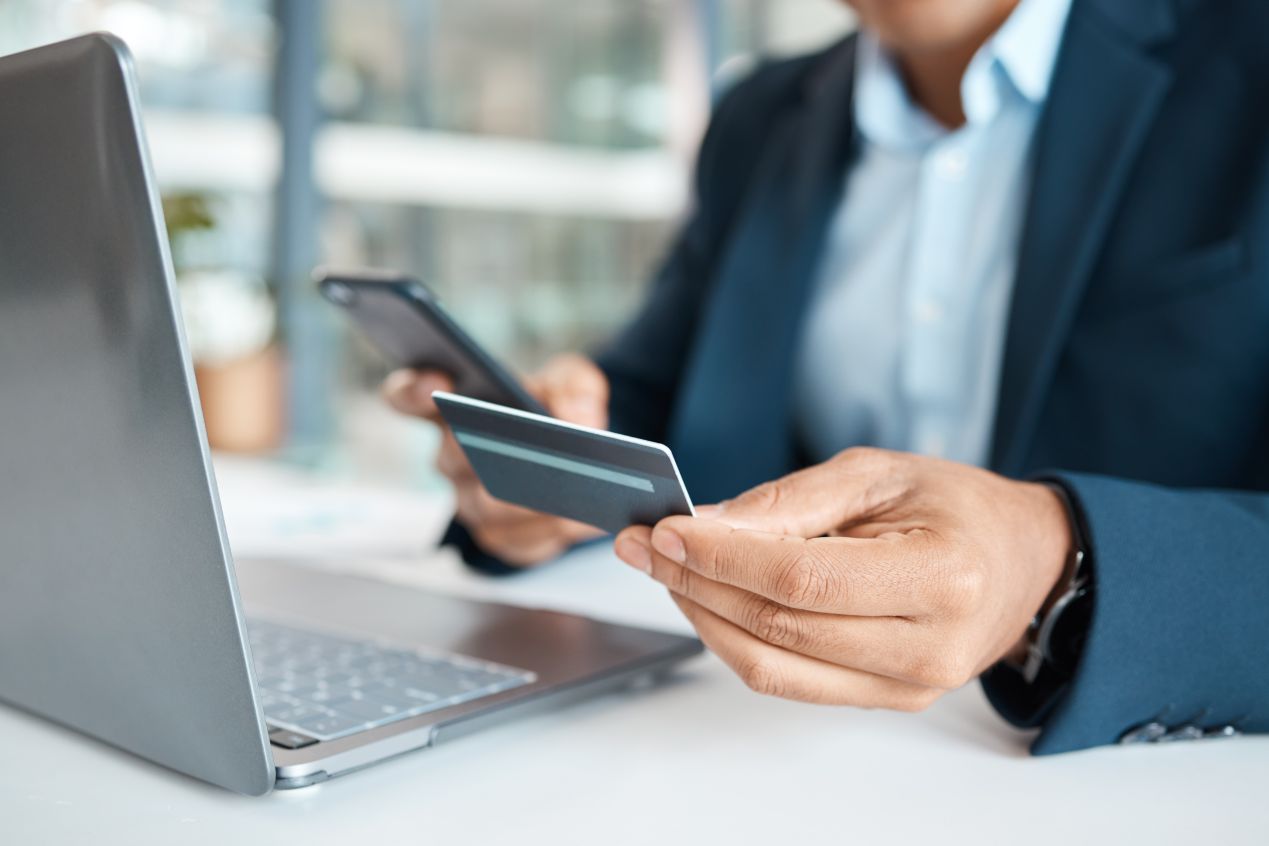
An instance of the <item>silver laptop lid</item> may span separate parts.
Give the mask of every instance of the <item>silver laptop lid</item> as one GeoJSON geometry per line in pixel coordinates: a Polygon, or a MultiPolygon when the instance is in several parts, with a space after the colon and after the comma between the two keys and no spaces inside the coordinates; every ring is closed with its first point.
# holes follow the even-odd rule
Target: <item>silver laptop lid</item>
{"type": "Polygon", "coordinates": [[[173,289],[161,212],[141,134],[130,56],[122,43],[109,35],[90,35],[0,59],[0,430],[0,698],[190,775],[248,794],[268,792],[274,773],[264,727],[254,697],[244,630],[173,289]]]}

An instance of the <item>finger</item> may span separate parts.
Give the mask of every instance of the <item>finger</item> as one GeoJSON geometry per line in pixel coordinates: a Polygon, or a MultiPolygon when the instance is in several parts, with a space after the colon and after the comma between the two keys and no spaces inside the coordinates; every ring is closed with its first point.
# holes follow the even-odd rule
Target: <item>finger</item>
{"type": "Polygon", "coordinates": [[[435,462],[438,470],[455,485],[470,483],[479,484],[473,468],[467,458],[465,453],[447,426],[442,426],[442,440],[437,452],[435,462]]]}
{"type": "Polygon", "coordinates": [[[887,535],[872,540],[842,537],[804,538],[730,527],[720,522],[688,517],[671,517],[661,521],[652,531],[651,542],[656,553],[713,581],[735,586],[791,608],[859,616],[923,616],[935,610],[935,588],[942,577],[939,548],[920,533],[887,535]]]}
{"type": "Polygon", "coordinates": [[[473,535],[482,547],[500,554],[513,564],[536,563],[549,558],[557,557],[577,543],[599,534],[599,530],[574,521],[536,514],[531,521],[493,522],[484,525],[473,535]]]}
{"type": "Polygon", "coordinates": [[[444,373],[432,370],[422,371],[407,369],[393,371],[385,380],[382,387],[382,395],[391,407],[402,413],[425,418],[435,422],[439,421],[439,415],[431,394],[437,390],[450,391],[453,386],[452,380],[444,373]]]}
{"type": "Polygon", "coordinates": [[[456,489],[456,512],[458,521],[468,529],[479,547],[509,563],[520,565],[535,563],[558,556],[569,544],[548,528],[551,518],[495,500],[476,484],[456,489]]]}
{"type": "Polygon", "coordinates": [[[491,522],[489,528],[510,542],[530,544],[536,543],[538,539],[547,538],[556,540],[562,548],[567,548],[581,542],[603,536],[603,531],[583,523],[559,517],[529,511],[530,518],[491,522]]]}
{"type": "Polygon", "coordinates": [[[674,600],[692,624],[706,646],[730,667],[754,691],[767,695],[813,703],[914,711],[922,710],[938,698],[942,691],[828,663],[767,644],[696,603],[681,596],[674,596],[674,600]]]}
{"type": "Polygon", "coordinates": [[[811,538],[832,533],[845,525],[863,520],[891,505],[909,489],[910,459],[900,454],[874,449],[852,449],[830,460],[756,487],[731,500],[719,503],[712,518],[736,527],[811,538]]]}
{"type": "Polygon", "coordinates": [[[945,641],[931,625],[899,617],[859,617],[832,615],[789,608],[764,597],[706,579],[657,555],[649,574],[675,594],[689,600],[772,646],[841,666],[924,686],[950,690],[964,685],[977,674],[972,654],[962,654],[955,643],[945,641]]]}
{"type": "Polygon", "coordinates": [[[601,429],[607,427],[608,383],[602,371],[589,360],[577,355],[564,355],[554,359],[534,378],[534,385],[548,409],[555,417],[575,423],[601,429]]]}
{"type": "Polygon", "coordinates": [[[500,529],[473,531],[473,538],[479,547],[509,564],[519,567],[529,567],[557,558],[567,549],[567,545],[557,538],[547,535],[541,535],[529,538],[517,538],[509,537],[500,529]]]}
{"type": "Polygon", "coordinates": [[[541,513],[495,498],[478,482],[472,482],[455,487],[455,496],[460,513],[469,518],[474,525],[480,526],[497,524],[507,526],[517,523],[530,523],[544,519],[541,513]]]}
{"type": "Polygon", "coordinates": [[[525,531],[524,540],[537,531],[560,538],[564,544],[570,545],[602,536],[604,531],[584,523],[522,507],[496,498],[481,485],[469,485],[455,490],[460,512],[472,514],[472,523],[491,530],[525,531]]]}
{"type": "Polygon", "coordinates": [[[640,525],[625,528],[615,536],[613,546],[614,554],[625,563],[646,574],[651,574],[653,566],[652,558],[651,535],[652,531],[651,527],[640,525]]]}

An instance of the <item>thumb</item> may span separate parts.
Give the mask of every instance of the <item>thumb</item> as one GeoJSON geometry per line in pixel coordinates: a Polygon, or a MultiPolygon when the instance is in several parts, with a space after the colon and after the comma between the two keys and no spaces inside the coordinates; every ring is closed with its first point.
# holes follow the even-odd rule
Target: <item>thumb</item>
{"type": "Polygon", "coordinates": [[[553,359],[537,376],[536,382],[541,392],[541,398],[551,413],[562,420],[599,429],[607,428],[608,419],[608,383],[603,373],[594,363],[580,356],[568,355],[553,359]]]}
{"type": "Polygon", "coordinates": [[[806,538],[825,536],[865,518],[896,496],[898,488],[893,454],[878,450],[851,450],[825,462],[760,485],[710,509],[709,518],[733,527],[806,538]]]}

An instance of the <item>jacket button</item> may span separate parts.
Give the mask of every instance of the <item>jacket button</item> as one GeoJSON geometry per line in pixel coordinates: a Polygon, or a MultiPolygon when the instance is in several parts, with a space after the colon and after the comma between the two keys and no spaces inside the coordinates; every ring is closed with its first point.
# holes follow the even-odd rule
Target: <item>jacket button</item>
{"type": "Polygon", "coordinates": [[[1120,744],[1152,743],[1169,733],[1167,726],[1155,719],[1137,727],[1127,730],[1119,739],[1120,744]]]}
{"type": "Polygon", "coordinates": [[[1163,743],[1201,739],[1205,736],[1203,730],[1197,726],[1192,724],[1186,724],[1173,729],[1161,736],[1154,742],[1163,743]]]}

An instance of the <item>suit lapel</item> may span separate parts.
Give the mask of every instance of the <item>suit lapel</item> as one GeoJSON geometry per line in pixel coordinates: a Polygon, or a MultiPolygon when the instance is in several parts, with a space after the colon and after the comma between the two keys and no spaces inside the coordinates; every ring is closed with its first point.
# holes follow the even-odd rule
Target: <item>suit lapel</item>
{"type": "Polygon", "coordinates": [[[1170,7],[1155,0],[1075,0],[1044,114],[1037,129],[1032,189],[1021,244],[1003,362],[991,466],[1006,475],[1021,473],[1040,410],[1077,308],[1113,218],[1116,205],[1172,77],[1168,68],[1145,53],[1144,44],[1167,37],[1171,30],[1170,7]]]}
{"type": "Polygon", "coordinates": [[[705,503],[730,496],[796,468],[792,426],[791,383],[799,328],[824,235],[841,192],[842,178],[853,140],[852,97],[854,38],[843,43],[803,82],[802,101],[789,110],[768,141],[731,234],[711,301],[699,332],[671,432],[671,444],[680,458],[680,469],[693,495],[705,503]]]}
{"type": "Polygon", "coordinates": [[[792,177],[789,194],[791,221],[803,229],[815,216],[822,215],[826,202],[831,213],[840,196],[841,182],[847,162],[856,146],[856,131],[853,115],[853,84],[857,38],[850,37],[831,57],[823,69],[808,82],[806,104],[799,115],[799,124],[791,135],[792,177]]]}

